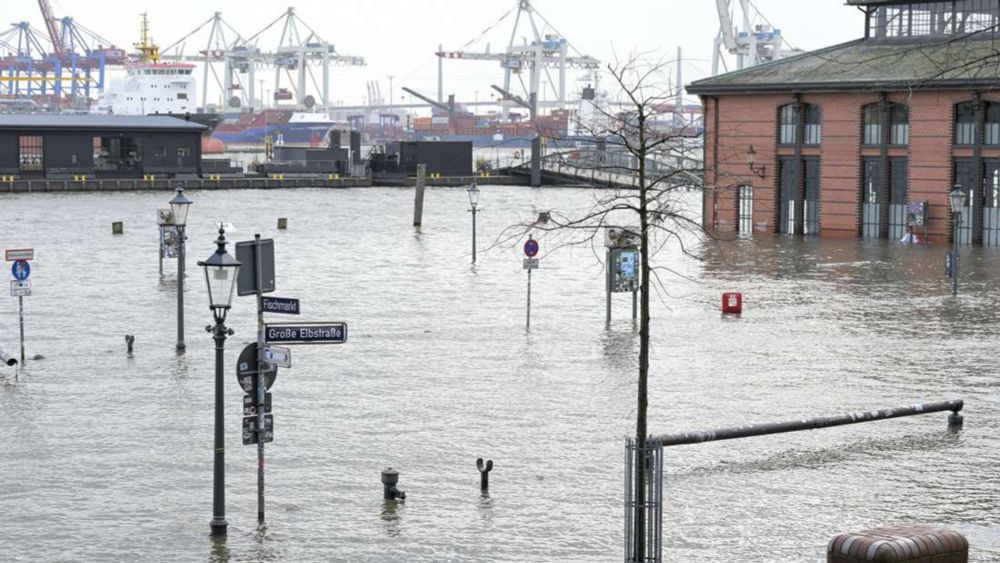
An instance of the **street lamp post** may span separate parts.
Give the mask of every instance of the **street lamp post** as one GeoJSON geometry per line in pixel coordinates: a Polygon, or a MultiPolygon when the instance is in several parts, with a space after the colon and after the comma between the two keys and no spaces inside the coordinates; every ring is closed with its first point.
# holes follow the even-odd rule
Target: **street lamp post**
{"type": "Polygon", "coordinates": [[[172,213],[174,226],[176,227],[178,240],[178,262],[177,325],[177,341],[176,348],[178,352],[183,352],[186,347],[184,340],[184,302],[183,298],[184,288],[185,250],[185,230],[187,215],[192,201],[183,195],[183,185],[179,185],[175,196],[169,203],[172,213]]]}
{"type": "Polygon", "coordinates": [[[962,189],[962,185],[956,183],[953,189],[949,194],[949,200],[953,221],[953,249],[951,262],[952,292],[954,296],[957,296],[958,290],[959,259],[959,229],[962,211],[965,206],[966,200],[966,194],[962,189]]]}
{"type": "Polygon", "coordinates": [[[210,524],[212,536],[221,537],[226,536],[228,523],[225,518],[225,491],[223,413],[223,394],[224,345],[227,337],[234,332],[223,324],[231,305],[239,268],[241,263],[226,251],[225,229],[220,225],[216,251],[207,260],[198,263],[204,270],[208,287],[209,298],[215,324],[207,326],[206,330],[212,334],[215,342],[215,411],[213,481],[213,517],[210,524]]]}
{"type": "Polygon", "coordinates": [[[476,264],[477,253],[476,250],[476,218],[477,208],[480,191],[474,181],[467,190],[468,195],[471,207],[472,219],[472,264],[476,264]]]}

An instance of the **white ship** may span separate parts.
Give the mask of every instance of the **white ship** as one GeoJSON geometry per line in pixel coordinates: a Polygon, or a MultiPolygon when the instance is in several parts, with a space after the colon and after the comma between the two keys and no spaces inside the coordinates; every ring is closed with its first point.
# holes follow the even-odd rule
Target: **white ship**
{"type": "Polygon", "coordinates": [[[160,63],[159,47],[153,43],[148,34],[148,21],[143,13],[141,40],[136,46],[140,53],[140,61],[126,64],[126,74],[122,79],[113,81],[101,96],[94,107],[94,113],[124,115],[173,114],[177,115],[194,114],[197,108],[195,103],[196,89],[193,71],[196,65],[185,63],[160,63]]]}

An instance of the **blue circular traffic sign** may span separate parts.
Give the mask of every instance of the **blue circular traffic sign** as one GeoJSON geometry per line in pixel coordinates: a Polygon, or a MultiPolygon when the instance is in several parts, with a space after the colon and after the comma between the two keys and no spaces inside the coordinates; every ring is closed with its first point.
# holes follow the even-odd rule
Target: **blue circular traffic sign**
{"type": "Polygon", "coordinates": [[[534,257],[538,253],[539,249],[539,245],[537,241],[533,239],[529,238],[524,245],[524,252],[526,256],[530,258],[534,257]]]}
{"type": "Polygon", "coordinates": [[[23,281],[28,279],[30,275],[30,265],[28,261],[24,260],[17,260],[13,262],[11,271],[15,280],[19,281],[23,281]]]}

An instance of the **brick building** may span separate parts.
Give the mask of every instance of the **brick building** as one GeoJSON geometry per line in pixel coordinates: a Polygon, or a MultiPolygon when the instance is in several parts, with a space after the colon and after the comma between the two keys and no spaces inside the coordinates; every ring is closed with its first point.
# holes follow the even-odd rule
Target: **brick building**
{"type": "Polygon", "coordinates": [[[1000,245],[1000,0],[909,1],[891,0],[846,0],[860,11],[865,37],[847,43],[694,82],[686,90],[701,97],[705,110],[705,148],[706,184],[703,217],[705,228],[750,233],[755,231],[834,237],[903,238],[920,202],[926,202],[926,230],[932,243],[950,241],[953,229],[947,195],[957,183],[968,195],[957,234],[961,243],[1000,245]]]}

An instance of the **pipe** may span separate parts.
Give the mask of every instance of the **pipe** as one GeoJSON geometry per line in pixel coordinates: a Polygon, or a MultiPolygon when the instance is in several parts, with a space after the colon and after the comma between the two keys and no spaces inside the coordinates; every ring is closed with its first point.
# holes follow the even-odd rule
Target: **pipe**
{"type": "Polygon", "coordinates": [[[956,428],[962,426],[962,417],[958,414],[964,406],[964,401],[960,399],[920,404],[903,407],[852,413],[842,415],[789,421],[754,424],[709,430],[702,430],[655,436],[651,437],[651,441],[656,441],[665,447],[774,434],[831,427],[852,424],[938,412],[949,411],[953,413],[949,418],[949,427],[956,428]]]}

